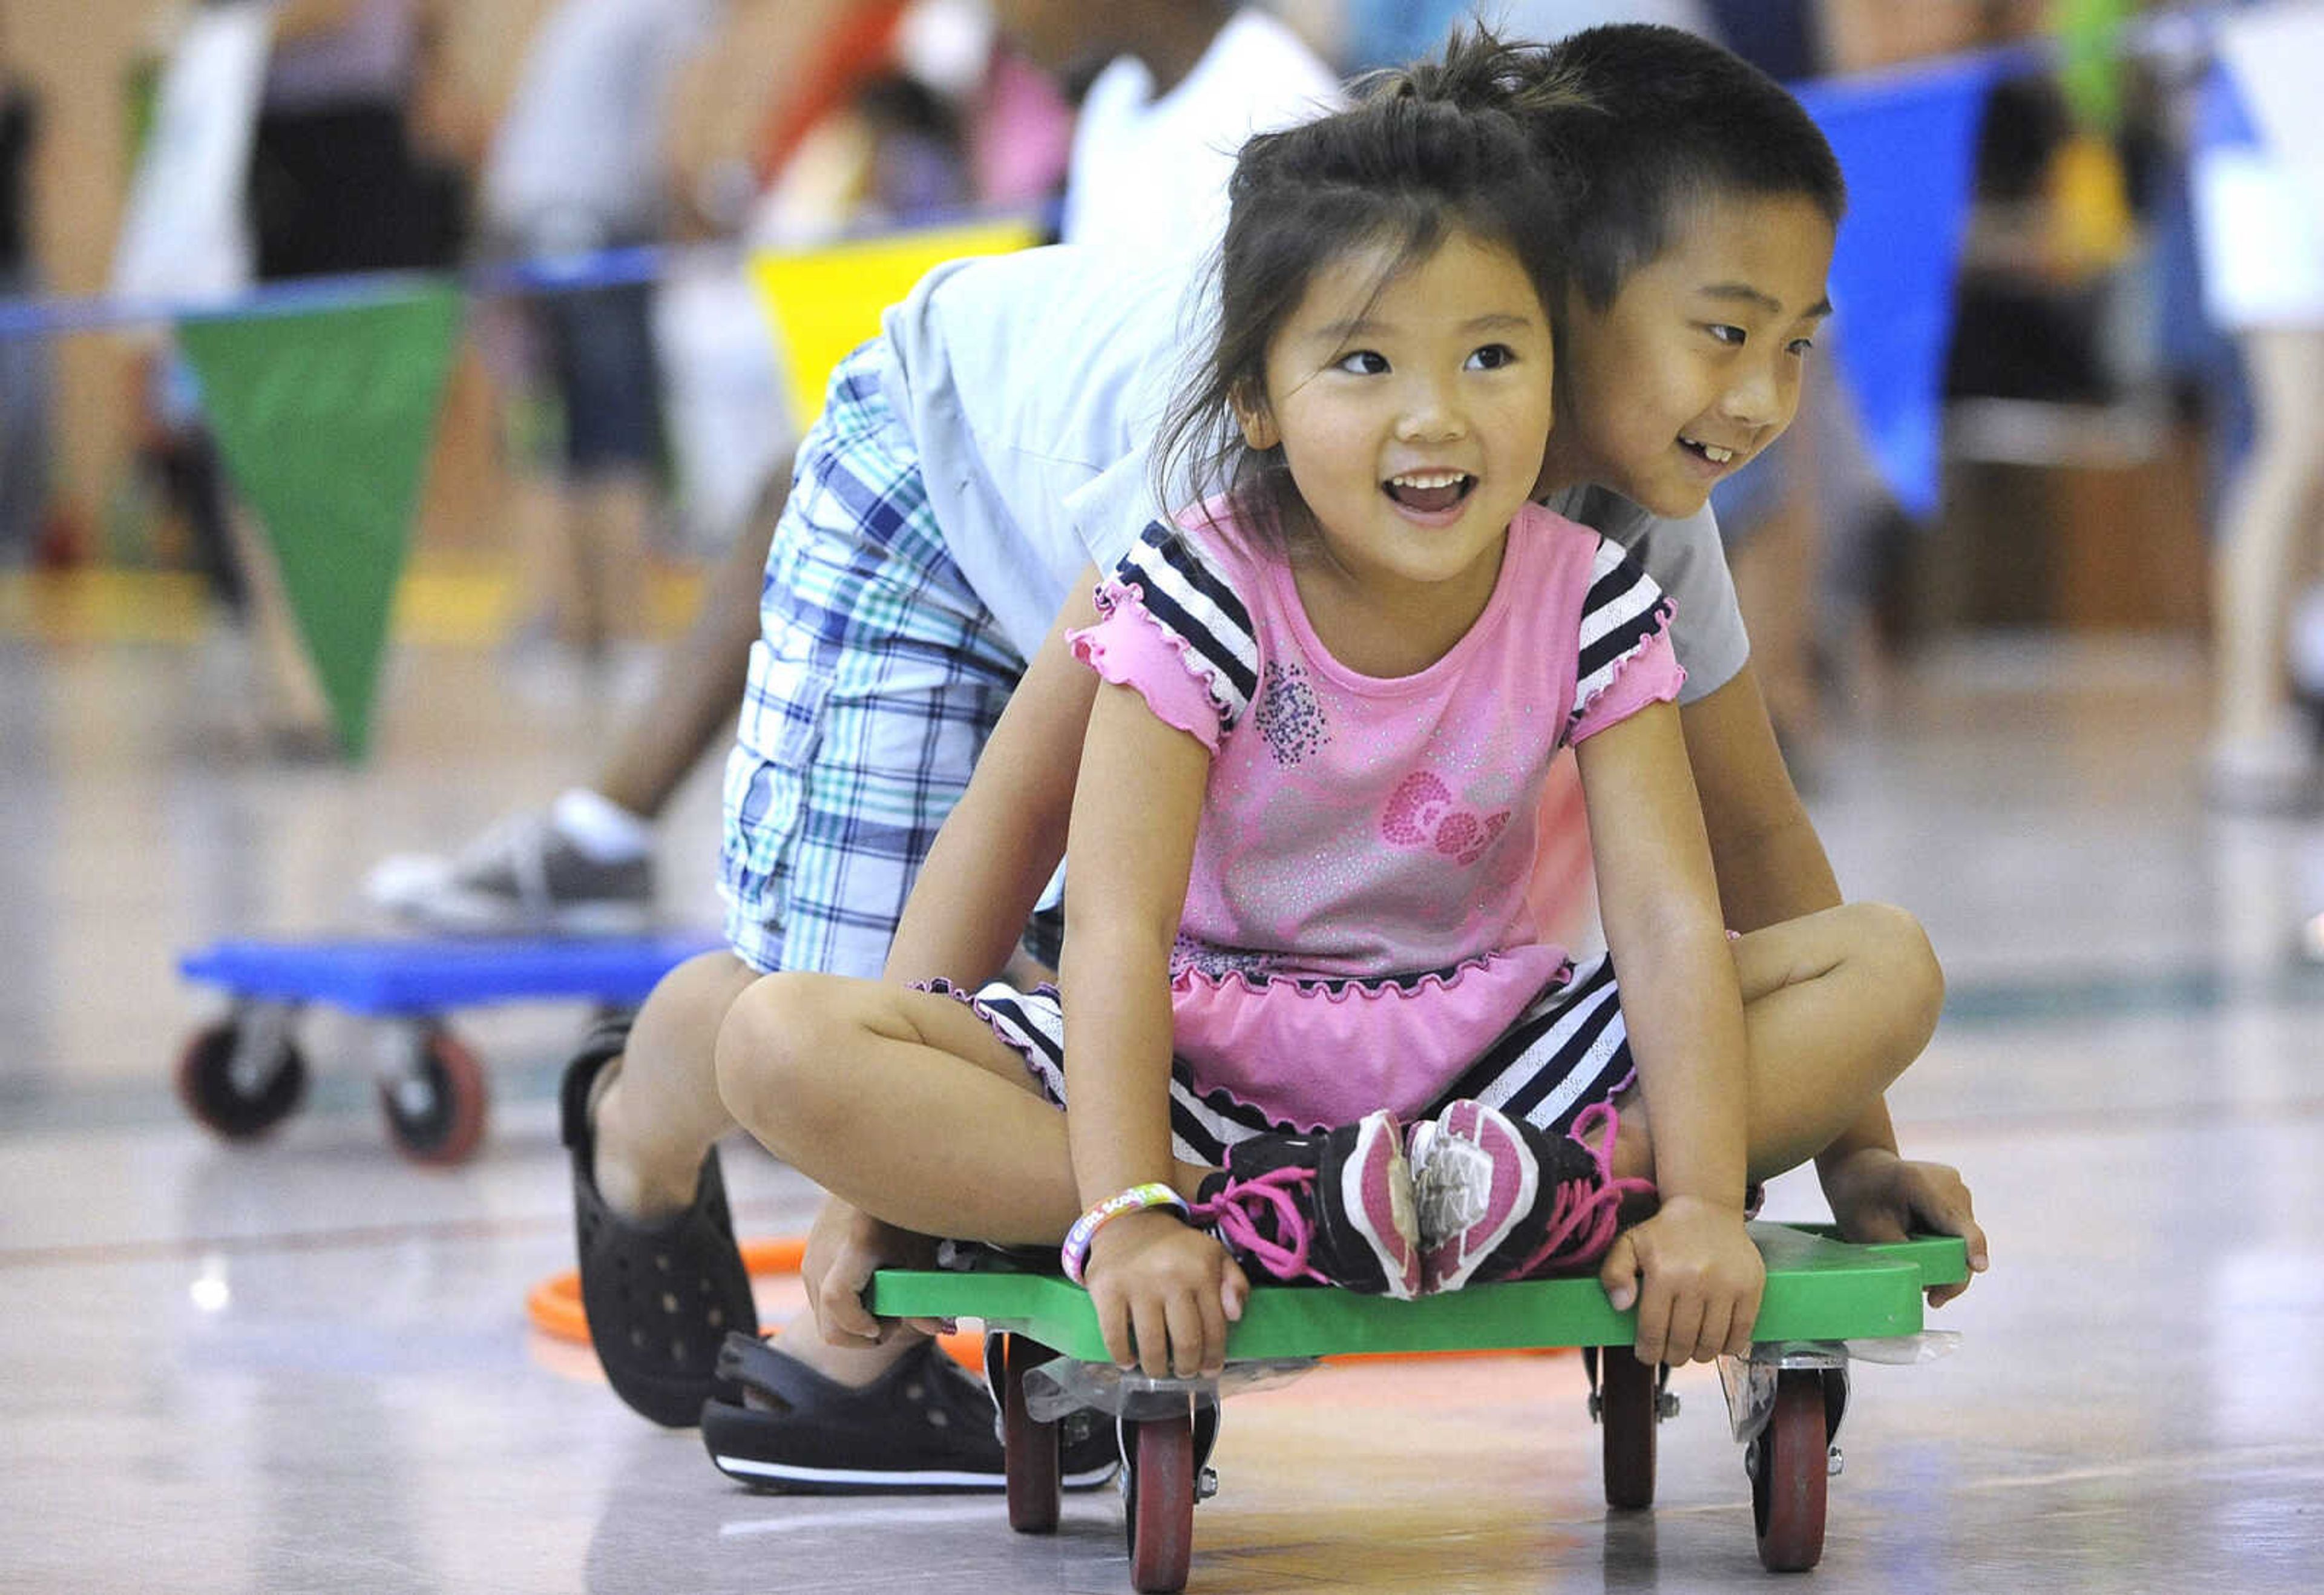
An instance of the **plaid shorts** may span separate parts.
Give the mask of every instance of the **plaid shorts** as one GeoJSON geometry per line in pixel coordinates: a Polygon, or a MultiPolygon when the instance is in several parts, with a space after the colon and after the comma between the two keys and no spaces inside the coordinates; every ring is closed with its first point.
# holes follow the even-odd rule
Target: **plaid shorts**
{"type": "MultiPolygon", "coordinates": [[[[1456,1101],[1474,1098],[1554,1134],[1568,1134],[1580,1115],[1593,1103],[1611,1101],[1631,1083],[1635,1072],[1610,958],[1603,953],[1569,967],[1543,989],[1502,1035],[1419,1112],[1407,1116],[1412,1122],[1434,1118],[1456,1101]]],[[[924,986],[965,1001],[1022,1058],[1038,1091],[1054,1105],[1065,1105],[1064,1028],[1059,991],[1048,984],[1027,993],[998,982],[970,993],[938,981],[924,986]]],[[[1186,1061],[1174,1057],[1169,1085],[1174,1157],[1193,1166],[1222,1166],[1228,1146],[1262,1133],[1307,1133],[1333,1126],[1277,1120],[1222,1092],[1199,1091],[1186,1061]]]]}
{"type": "Polygon", "coordinates": [[[802,441],[792,489],[773,539],[761,591],[761,638],[753,645],[736,742],[724,769],[720,880],[729,943],[753,968],[878,977],[909,889],[943,820],[962,796],[977,756],[1026,666],[948,555],[927,500],[916,443],[891,411],[881,383],[890,356],[877,339],[858,348],[834,373],[824,413],[802,441]]]}

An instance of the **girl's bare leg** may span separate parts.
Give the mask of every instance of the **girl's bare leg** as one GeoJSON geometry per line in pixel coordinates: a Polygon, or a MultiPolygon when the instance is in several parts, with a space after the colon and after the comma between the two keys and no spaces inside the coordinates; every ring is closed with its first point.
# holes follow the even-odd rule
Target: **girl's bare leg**
{"type": "MultiPolygon", "coordinates": [[[[1082,1210],[1062,1113],[1038,1094],[1020,1058],[971,1010],[953,997],[821,975],[779,973],[754,983],[732,1007],[716,1045],[719,1084],[728,1111],[767,1148],[847,1203],[899,1229],[1010,1244],[1057,1244],[1082,1210]]],[[[1206,1170],[1181,1165],[1175,1182],[1191,1198],[1206,1170]]]]}
{"type": "MultiPolygon", "coordinates": [[[[1766,1180],[1810,1160],[1838,1139],[1926,1046],[1943,1001],[1943,978],[1923,932],[1910,914],[1885,905],[1854,902],[1748,934],[1733,944],[1748,1041],[1748,1167],[1752,1180],[1766,1180]]],[[[1636,1085],[1622,1097],[1614,1170],[1624,1176],[1653,1178],[1651,1129],[1636,1085]]]]}
{"type": "MultiPolygon", "coordinates": [[[[901,1229],[1033,1245],[1056,1242],[1081,1211],[1061,1114],[1038,1095],[1019,1056],[954,998],[807,973],[761,977],[720,953],[693,960],[664,981],[640,1015],[627,1056],[596,1109],[599,1186],[616,1211],[640,1217],[678,1210],[690,1201],[702,1153],[737,1120],[774,1152],[845,1201],[901,1229]]],[[[1848,904],[1749,934],[1734,944],[1750,1055],[1748,1161],[1752,1178],[1766,1179],[1812,1158],[1848,1128],[1925,1046],[1942,1003],[1942,977],[1923,932],[1911,916],[1879,904],[1848,904]]],[[[1628,1096],[1615,1159],[1618,1174],[1652,1177],[1651,1135],[1635,1088],[1628,1096]]],[[[1205,1171],[1181,1165],[1176,1179],[1190,1196],[1205,1171]]]]}

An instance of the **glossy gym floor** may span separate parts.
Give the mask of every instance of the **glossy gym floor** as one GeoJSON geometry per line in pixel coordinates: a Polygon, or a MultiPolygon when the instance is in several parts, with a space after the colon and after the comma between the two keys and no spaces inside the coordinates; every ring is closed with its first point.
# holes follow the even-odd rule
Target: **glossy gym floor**
{"type": "MultiPolygon", "coordinates": [[[[374,758],[364,769],[272,763],[242,751],[235,696],[192,635],[91,633],[17,613],[0,637],[0,1591],[1116,1591],[1129,1588],[1118,1498],[1074,1497],[1054,1539],[1012,1536],[997,1500],[947,1496],[868,1503],[751,1495],[712,1471],[694,1434],[656,1431],[609,1396],[587,1352],[530,1327],[527,1290],[573,1261],[567,1175],[549,1100],[579,1010],[514,1009],[461,1019],[489,1065],[494,1118],[480,1156],[448,1172],[414,1167],[391,1148],[374,1106],[367,1028],[318,1012],[302,1033],[317,1074],[305,1109],[259,1146],[226,1147],[187,1119],[170,1085],[179,1046],[219,1004],[176,976],[176,955],[216,936],[346,928],[361,871],[383,851],[459,841],[501,813],[549,798],[616,724],[624,689],[469,648],[401,646],[391,659],[374,758]]],[[[1836,727],[1819,753],[1812,807],[1849,889],[1921,913],[1950,971],[1950,1010],[1932,1047],[1891,1098],[1908,1149],[1964,1168],[1992,1237],[1995,1270],[1932,1323],[1960,1333],[1954,1355],[1920,1367],[1858,1367],[1817,1585],[1837,1590],[2312,1591],[2324,1579],[2324,977],[2294,952],[2301,917],[2324,907],[2324,820],[2224,820],[2196,799],[2200,659],[2188,644],[2039,641],[1941,648],[1836,727]]],[[[1651,1512],[1609,1515],[1577,1359],[1537,1356],[1333,1368],[1226,1406],[1218,1496],[1197,1511],[1190,1590],[1759,1590],[1745,1474],[1709,1369],[1682,1370],[1651,1512]]],[[[664,898],[675,913],[710,924],[715,778],[704,774],[666,832],[664,898]]],[[[745,1234],[797,1233],[811,1200],[801,1182],[746,1144],[726,1153],[745,1234]]],[[[1778,1184],[1772,1215],[1814,1216],[1813,1182],[1778,1184]]]]}

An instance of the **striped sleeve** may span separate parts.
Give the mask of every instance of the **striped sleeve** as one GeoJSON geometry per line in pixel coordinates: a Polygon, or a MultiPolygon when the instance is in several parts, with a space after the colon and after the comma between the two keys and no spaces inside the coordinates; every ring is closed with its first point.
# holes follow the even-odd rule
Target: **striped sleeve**
{"type": "Polygon", "coordinates": [[[1215,560],[1183,530],[1153,522],[1096,592],[1099,623],[1070,634],[1074,654],[1111,680],[1137,688],[1163,720],[1194,734],[1215,752],[1221,738],[1239,723],[1257,689],[1260,654],[1250,614],[1215,560]]]}
{"type": "Polygon", "coordinates": [[[1671,604],[1637,559],[1611,540],[1600,538],[1580,618],[1576,687],[1567,724],[1567,742],[1577,742],[1652,701],[1674,699],[1685,674],[1677,665],[1670,636],[1673,612],[1671,604]]]}

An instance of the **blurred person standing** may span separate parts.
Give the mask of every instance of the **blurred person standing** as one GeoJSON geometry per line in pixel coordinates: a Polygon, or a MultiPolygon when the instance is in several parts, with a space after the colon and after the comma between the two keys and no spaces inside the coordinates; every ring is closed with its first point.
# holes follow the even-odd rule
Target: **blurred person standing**
{"type": "Polygon", "coordinates": [[[2306,807],[2317,799],[2317,733],[2296,709],[2288,663],[2293,599],[2324,560],[2324,152],[2292,143],[2293,118],[2261,115],[2263,97],[2310,94],[2324,68],[2324,4],[2299,2],[2241,7],[2218,23],[2218,56],[2204,86],[2195,132],[2192,181],[2206,310],[2235,340],[2246,369],[2254,432],[2250,451],[2234,478],[2213,549],[2213,728],[2204,763],[2206,797],[2222,809],[2270,810],[2306,807]]]}
{"type": "MultiPolygon", "coordinates": [[[[482,180],[483,219],[493,253],[546,263],[666,239],[673,213],[672,91],[682,69],[713,37],[724,0],[561,0],[535,32],[508,109],[485,158],[482,180]]],[[[562,439],[544,526],[532,553],[559,639],[591,656],[632,628],[645,580],[644,549],[657,510],[665,443],[650,280],[586,281],[536,291],[522,303],[530,354],[562,409],[562,439]]]]}
{"type": "Polygon", "coordinates": [[[466,186],[451,151],[436,147],[431,123],[420,112],[437,104],[441,0],[289,0],[279,7],[252,152],[247,194],[261,282],[335,272],[447,267],[457,260],[464,229],[466,186]]]}
{"type": "MultiPolygon", "coordinates": [[[[256,268],[249,183],[260,106],[274,42],[275,7],[269,0],[161,0],[152,19],[155,70],[149,123],[137,152],[109,276],[109,291],[121,299],[199,303],[229,300],[249,288],[256,268]]],[[[207,581],[219,623],[205,636],[190,673],[195,704],[224,712],[226,745],[301,759],[327,754],[337,745],[318,680],[301,647],[265,540],[234,502],[192,371],[161,323],[132,333],[131,393],[136,461],[182,526],[193,562],[207,581]]]]}

